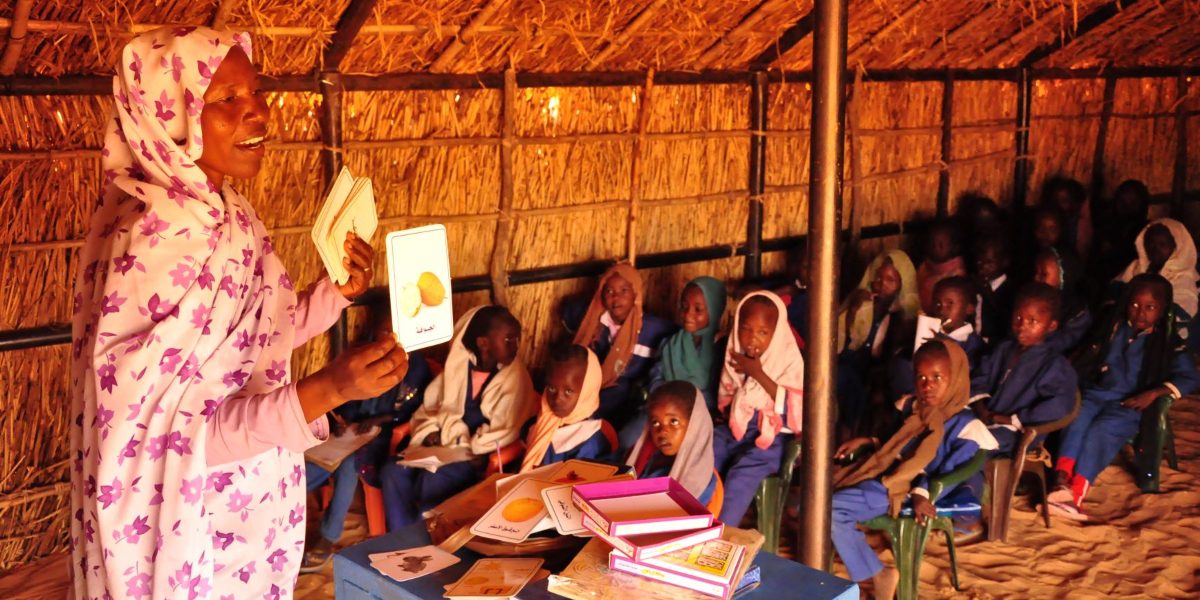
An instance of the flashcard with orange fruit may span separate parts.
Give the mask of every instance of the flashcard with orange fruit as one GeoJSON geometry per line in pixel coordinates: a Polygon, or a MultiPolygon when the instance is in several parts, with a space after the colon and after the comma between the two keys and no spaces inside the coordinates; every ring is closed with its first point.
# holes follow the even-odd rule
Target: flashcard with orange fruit
{"type": "Polygon", "coordinates": [[[447,232],[443,225],[430,225],[421,227],[388,233],[385,241],[388,269],[392,324],[402,346],[410,352],[452,340],[454,322],[451,298],[451,280],[447,232]]]}

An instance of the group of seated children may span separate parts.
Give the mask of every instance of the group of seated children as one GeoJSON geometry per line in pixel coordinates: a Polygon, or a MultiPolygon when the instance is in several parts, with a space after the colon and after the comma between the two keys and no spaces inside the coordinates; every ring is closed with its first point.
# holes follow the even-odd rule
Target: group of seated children
{"type": "MultiPolygon", "coordinates": [[[[1085,285],[1081,258],[1089,249],[1092,216],[1075,202],[1075,186],[1056,183],[1031,217],[1029,254],[1013,257],[1001,211],[985,197],[964,198],[957,221],[934,224],[919,267],[901,249],[887,250],[872,260],[837,315],[838,460],[855,458],[836,471],[832,539],[853,580],[876,578],[877,590],[895,589],[896,572],[884,570],[855,524],[909,506],[921,522],[936,513],[927,482],[964,464],[981,451],[1011,456],[1028,427],[1063,419],[1082,401],[1077,418],[1054,440],[1034,440],[1054,453],[1058,484],[1046,500],[1052,511],[1079,520],[1088,488],[1137,430],[1140,413],[1162,395],[1183,396],[1200,388],[1185,338],[1187,322],[1197,308],[1195,244],[1182,224],[1166,218],[1146,223],[1127,252],[1105,247],[1092,254],[1097,261],[1132,255],[1128,268],[1088,265],[1088,271],[1116,274],[1108,287],[1085,285]],[[975,241],[969,256],[961,253],[957,235],[963,232],[975,241]],[[920,315],[937,324],[933,331],[918,332],[920,315]],[[876,449],[865,459],[856,456],[863,446],[876,449]]],[[[739,295],[728,336],[720,336],[728,294],[723,283],[708,276],[692,280],[681,290],[676,325],[646,312],[644,283],[637,269],[622,263],[605,272],[591,301],[565,302],[561,315],[570,342],[549,352],[538,392],[518,353],[522,324],[503,306],[477,307],[460,318],[444,366],[430,368],[415,352],[406,382],[391,395],[338,409],[347,420],[411,428],[408,445],[466,448],[474,459],[444,466],[433,472],[399,465],[384,444],[374,444],[336,472],[336,492],[311,563],[323,561],[336,538],[358,473],[382,489],[389,530],[419,521],[421,514],[486,477],[490,462],[524,471],[573,458],[626,464],[640,477],[672,476],[732,526],[740,524],[763,479],[780,470],[786,437],[800,431],[804,373],[803,340],[792,323],[802,324],[807,301],[802,268],[790,264],[791,281],[776,290],[758,289],[739,295]],[[519,463],[507,450],[524,447],[519,463]]],[[[310,488],[330,475],[310,467],[310,488]]],[[[1099,231],[1118,230],[1101,221],[1099,231]]]]}

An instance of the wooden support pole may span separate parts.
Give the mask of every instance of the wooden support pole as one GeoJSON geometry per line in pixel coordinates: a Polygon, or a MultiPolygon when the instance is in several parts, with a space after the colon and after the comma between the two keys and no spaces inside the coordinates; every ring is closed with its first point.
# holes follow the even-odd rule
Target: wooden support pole
{"type": "Polygon", "coordinates": [[[599,66],[608,60],[625,46],[631,38],[647,26],[653,19],[660,8],[666,4],[667,0],[653,0],[641,12],[628,23],[625,28],[602,47],[595,56],[589,59],[589,63],[594,66],[599,66]]]}
{"type": "Polygon", "coordinates": [[[501,179],[500,184],[499,215],[496,228],[496,239],[490,266],[490,277],[492,284],[492,303],[510,307],[508,293],[508,262],[510,253],[512,233],[515,226],[513,211],[513,150],[516,145],[515,139],[516,77],[515,70],[510,67],[505,72],[501,114],[500,173],[501,179]]]}
{"type": "Polygon", "coordinates": [[[340,17],[333,36],[322,54],[322,71],[339,71],[341,62],[349,51],[360,31],[376,6],[378,0],[352,0],[340,17]]]}
{"type": "MultiPolygon", "coordinates": [[[[322,102],[319,120],[324,147],[321,152],[321,161],[323,169],[323,182],[327,190],[343,167],[342,92],[340,72],[325,72],[320,75],[319,83],[322,102]]],[[[330,347],[331,357],[335,357],[345,349],[347,341],[347,324],[344,314],[330,330],[330,347]]]]}
{"type": "Polygon", "coordinates": [[[482,27],[501,9],[509,5],[509,0],[488,0],[471,18],[469,22],[459,31],[455,37],[436,59],[429,66],[429,72],[447,72],[457,56],[474,38],[482,27]]]}
{"type": "Polygon", "coordinates": [[[1015,153],[1014,162],[1014,174],[1013,207],[1019,210],[1025,207],[1028,190],[1030,172],[1029,145],[1032,102],[1033,79],[1028,69],[1021,69],[1017,89],[1016,124],[1014,149],[1015,153]]]}
{"type": "Polygon", "coordinates": [[[12,75],[15,71],[19,57],[24,46],[28,31],[29,17],[32,6],[32,0],[18,0],[13,11],[13,16],[8,34],[8,40],[3,54],[0,58],[0,75],[12,75]]]}
{"type": "Polygon", "coordinates": [[[1181,73],[1176,77],[1176,103],[1175,107],[1176,149],[1171,198],[1172,206],[1172,214],[1178,214],[1178,210],[1185,198],[1188,172],[1188,113],[1185,108],[1185,99],[1188,94],[1189,84],[1187,76],[1181,73]]]}
{"type": "Polygon", "coordinates": [[[630,264],[634,264],[637,256],[637,229],[641,189],[641,155],[645,147],[650,104],[653,90],[655,73],[652,68],[647,73],[638,101],[637,137],[635,138],[631,154],[630,181],[630,193],[627,232],[627,258],[630,264]]]}
{"type": "Polygon", "coordinates": [[[946,217],[949,213],[950,166],[953,159],[952,155],[953,123],[953,101],[954,83],[953,76],[948,73],[943,83],[943,90],[941,110],[942,127],[941,148],[941,160],[943,164],[939,177],[936,211],[938,217],[946,217]]]}
{"type": "Polygon", "coordinates": [[[1105,182],[1105,174],[1104,163],[1106,151],[1107,139],[1114,108],[1116,80],[1112,78],[1106,78],[1103,92],[1102,111],[1098,126],[1097,138],[1094,148],[1093,163],[1091,185],[1092,214],[1096,215],[1101,203],[1105,197],[1103,190],[1105,182]]]}
{"type": "Polygon", "coordinates": [[[830,546],[833,454],[835,415],[837,266],[844,132],[848,0],[815,0],[814,7],[812,130],[810,160],[809,239],[810,287],[808,356],[806,361],[801,460],[804,493],[801,500],[797,550],[797,559],[814,569],[827,570],[831,558],[830,546]]]}
{"type": "Polygon", "coordinates": [[[216,9],[210,22],[210,26],[215,29],[221,29],[225,27],[232,15],[235,6],[245,2],[245,0],[221,0],[216,9]]]}
{"type": "Polygon", "coordinates": [[[747,249],[744,267],[744,278],[755,279],[762,275],[762,255],[761,248],[764,213],[763,197],[765,189],[766,149],[768,123],[769,91],[767,75],[763,70],[755,73],[751,82],[749,113],[751,134],[749,153],[749,172],[748,176],[749,204],[746,245],[747,249]]]}

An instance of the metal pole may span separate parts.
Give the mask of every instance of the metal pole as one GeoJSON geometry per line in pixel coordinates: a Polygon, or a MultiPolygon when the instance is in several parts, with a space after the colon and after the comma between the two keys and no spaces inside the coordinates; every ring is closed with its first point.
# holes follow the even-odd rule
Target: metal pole
{"type": "Polygon", "coordinates": [[[763,195],[765,188],[767,111],[768,107],[768,84],[767,75],[763,70],[753,73],[749,108],[751,137],[750,142],[748,187],[750,199],[747,226],[747,254],[745,258],[744,276],[747,280],[761,277],[762,265],[761,245],[763,232],[763,195]]]}
{"type": "Polygon", "coordinates": [[[814,8],[813,78],[809,220],[810,291],[808,357],[806,368],[802,442],[802,466],[803,492],[797,554],[801,562],[817,569],[825,569],[830,560],[830,537],[835,404],[836,314],[838,231],[844,138],[847,31],[847,0],[816,0],[814,8]]]}
{"type": "MultiPolygon", "coordinates": [[[[319,117],[323,143],[325,147],[321,152],[321,159],[323,170],[323,181],[327,189],[343,166],[342,148],[343,144],[342,127],[342,85],[340,72],[322,72],[319,77],[319,86],[322,99],[322,108],[319,117]]],[[[344,313],[330,330],[330,349],[331,357],[335,357],[345,349],[347,341],[347,323],[344,313]]]]}

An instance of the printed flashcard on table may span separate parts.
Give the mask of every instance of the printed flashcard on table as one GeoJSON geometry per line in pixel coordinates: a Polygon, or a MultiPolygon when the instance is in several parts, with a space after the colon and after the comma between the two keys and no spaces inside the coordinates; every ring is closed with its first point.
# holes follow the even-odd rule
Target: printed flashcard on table
{"type": "Polygon", "coordinates": [[[540,480],[524,479],[496,502],[490,510],[471,527],[471,533],[483,537],[511,543],[519,543],[525,541],[537,528],[542,519],[547,516],[547,510],[541,496],[541,490],[556,484],[540,480]]]}
{"type": "Polygon", "coordinates": [[[344,246],[348,233],[352,231],[361,239],[370,242],[378,226],[377,208],[374,200],[372,183],[370,178],[353,176],[344,166],[333,183],[311,231],[313,241],[331,279],[340,286],[348,281],[349,273],[342,261],[347,255],[344,246]]]}
{"type": "MultiPolygon", "coordinates": [[[[572,499],[572,493],[575,483],[567,483],[542,490],[542,498],[554,527],[561,535],[574,535],[588,537],[594,534],[584,525],[585,517],[581,509],[576,506],[572,499]]],[[[606,478],[600,481],[626,481],[635,479],[633,472],[606,478]]]]}
{"type": "Polygon", "coordinates": [[[540,558],[488,558],[478,560],[462,577],[446,591],[445,597],[457,600],[491,599],[510,598],[516,596],[538,572],[544,560],[540,558]]]}
{"type": "Polygon", "coordinates": [[[431,225],[417,228],[389,233],[385,240],[393,328],[405,350],[413,351],[449,341],[453,338],[453,317],[448,239],[444,225],[431,225]]]}
{"type": "Polygon", "coordinates": [[[556,463],[539,467],[528,472],[514,475],[496,480],[497,498],[505,496],[515,485],[526,479],[536,479],[559,484],[571,484],[604,481],[610,479],[619,469],[615,466],[575,459],[571,459],[560,463],[556,463]]]}
{"type": "Polygon", "coordinates": [[[377,553],[369,555],[372,567],[391,578],[400,582],[411,580],[443,569],[460,562],[460,558],[437,547],[431,545],[415,548],[377,553]]]}

